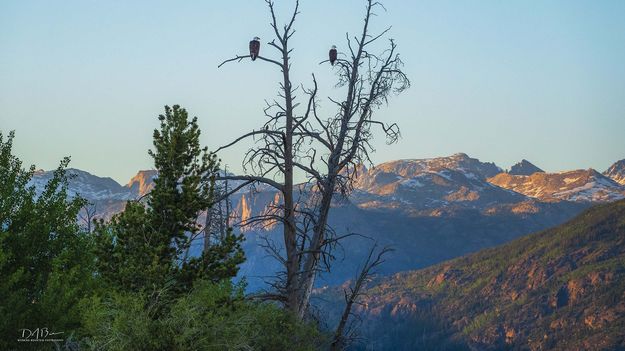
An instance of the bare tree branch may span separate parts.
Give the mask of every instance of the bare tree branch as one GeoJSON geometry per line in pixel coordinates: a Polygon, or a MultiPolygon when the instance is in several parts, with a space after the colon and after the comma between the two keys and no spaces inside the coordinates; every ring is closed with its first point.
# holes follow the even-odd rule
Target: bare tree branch
{"type": "Polygon", "coordinates": [[[282,191],[284,186],[271,179],[258,176],[237,176],[233,175],[233,176],[220,175],[215,177],[215,180],[239,180],[264,183],[271,186],[278,190],[282,191]]]}
{"type": "MultiPolygon", "coordinates": [[[[291,42],[295,33],[294,26],[299,10],[299,1],[295,2],[294,8],[286,24],[279,26],[273,0],[265,0],[271,17],[270,25],[274,33],[268,44],[280,54],[280,59],[264,59],[280,66],[282,75],[276,99],[267,101],[263,112],[266,119],[261,129],[244,134],[218,150],[222,150],[250,137],[254,137],[255,145],[246,152],[243,159],[244,170],[251,170],[251,175],[227,177],[223,178],[265,183],[281,191],[281,202],[268,208],[265,213],[242,220],[240,225],[253,225],[266,228],[279,223],[283,227],[282,245],[279,249],[272,243],[266,243],[264,247],[270,255],[276,258],[283,268],[270,283],[281,301],[300,318],[305,317],[316,276],[323,271],[329,271],[334,257],[333,251],[345,236],[338,235],[328,223],[329,213],[336,195],[345,196],[350,193],[358,166],[369,161],[373,151],[373,128],[381,128],[389,143],[396,142],[400,135],[398,126],[394,123],[387,124],[375,118],[375,111],[388,101],[390,95],[400,93],[409,87],[410,82],[402,70],[403,63],[396,52],[397,45],[390,39],[387,47],[379,46],[392,27],[372,36],[369,25],[376,8],[384,8],[380,2],[365,0],[366,9],[362,27],[357,37],[345,36],[347,52],[341,52],[333,67],[337,80],[336,87],[343,90],[345,94],[342,99],[327,98],[336,111],[325,118],[319,117],[319,88],[316,77],[312,75],[312,86],[307,88],[300,84],[294,86],[291,81],[291,42]],[[294,185],[295,171],[304,172],[306,183],[294,185]],[[298,88],[302,91],[305,99],[297,99],[298,88]],[[280,177],[281,183],[271,179],[280,177]]],[[[220,64],[242,60],[247,57],[238,55],[220,64]]],[[[374,256],[367,263],[376,262],[374,256]]],[[[342,336],[347,327],[343,326],[342,336]]]]}
{"type": "MultiPolygon", "coordinates": [[[[217,68],[221,68],[224,64],[235,61],[239,62],[246,58],[251,58],[251,55],[237,55],[233,58],[225,60],[217,66],[219,67],[217,68]]],[[[270,59],[264,57],[259,55],[256,58],[264,61],[272,63],[280,67],[280,68],[284,68],[284,67],[280,62],[270,59]]]]}
{"type": "Polygon", "coordinates": [[[360,303],[359,299],[363,296],[363,286],[376,274],[375,269],[384,262],[384,256],[388,253],[394,251],[389,247],[384,247],[376,253],[377,243],[372,246],[367,257],[367,258],[355,280],[353,287],[349,287],[349,292],[345,288],[344,293],[346,304],[338,325],[335,331],[331,347],[331,351],[340,350],[344,350],[350,343],[350,336],[345,329],[352,312],[353,305],[360,303]]]}
{"type": "Polygon", "coordinates": [[[239,137],[230,143],[220,147],[214,151],[212,152],[217,153],[220,151],[230,147],[242,140],[252,136],[264,134],[270,134],[277,135],[283,138],[284,134],[278,131],[268,130],[256,130],[258,131],[254,131],[244,134],[245,135],[239,137]]]}

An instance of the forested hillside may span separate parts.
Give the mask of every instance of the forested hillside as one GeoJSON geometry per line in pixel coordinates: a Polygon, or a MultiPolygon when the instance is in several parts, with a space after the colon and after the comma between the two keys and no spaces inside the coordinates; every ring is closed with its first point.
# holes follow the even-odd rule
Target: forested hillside
{"type": "MultiPolygon", "coordinates": [[[[619,350],[625,348],[625,200],[593,207],[572,220],[558,227],[520,238],[505,245],[453,260],[423,270],[401,273],[372,282],[366,290],[367,296],[359,310],[363,317],[362,332],[367,341],[359,349],[382,350],[503,350],[507,349],[516,350],[619,350]]],[[[340,289],[319,290],[320,296],[331,301],[340,301],[342,296],[340,289]]]]}

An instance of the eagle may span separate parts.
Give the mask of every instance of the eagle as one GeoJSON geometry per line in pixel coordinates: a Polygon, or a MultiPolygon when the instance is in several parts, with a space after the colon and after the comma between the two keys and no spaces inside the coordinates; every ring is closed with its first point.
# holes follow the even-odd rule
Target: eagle
{"type": "Polygon", "coordinates": [[[337,49],[335,45],[333,45],[330,50],[329,53],[329,60],[332,65],[334,65],[334,64],[337,59],[337,49]]]}
{"type": "Polygon", "coordinates": [[[260,39],[259,37],[255,37],[250,41],[249,46],[250,56],[253,61],[259,56],[260,44],[260,39]]]}

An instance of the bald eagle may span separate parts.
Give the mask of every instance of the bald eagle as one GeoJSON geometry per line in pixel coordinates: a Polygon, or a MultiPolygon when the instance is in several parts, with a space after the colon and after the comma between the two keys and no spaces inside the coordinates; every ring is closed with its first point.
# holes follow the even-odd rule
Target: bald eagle
{"type": "Polygon", "coordinates": [[[330,50],[329,53],[329,60],[332,65],[334,65],[334,64],[337,59],[337,49],[335,45],[333,45],[330,50]]]}
{"type": "Polygon", "coordinates": [[[260,38],[258,37],[254,37],[253,40],[251,40],[249,44],[250,56],[253,61],[259,56],[260,44],[260,38]]]}

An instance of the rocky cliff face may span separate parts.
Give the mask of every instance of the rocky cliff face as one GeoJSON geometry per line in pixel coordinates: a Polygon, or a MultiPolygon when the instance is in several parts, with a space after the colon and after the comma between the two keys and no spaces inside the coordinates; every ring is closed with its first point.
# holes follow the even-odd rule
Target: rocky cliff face
{"type": "Polygon", "coordinates": [[[615,163],[607,170],[603,173],[606,176],[612,179],[622,185],[625,185],[625,159],[618,161],[615,163]]]}
{"type": "MultiPolygon", "coordinates": [[[[503,246],[486,250],[418,271],[407,272],[376,280],[367,287],[366,296],[358,311],[365,320],[363,332],[369,343],[367,349],[386,350],[504,350],[619,350],[625,348],[625,200],[590,209],[562,226],[515,240],[503,246]]],[[[335,312],[330,317],[335,317],[342,305],[342,290],[327,288],[316,291],[324,297],[318,301],[329,301],[323,307],[335,312]]]]}
{"type": "Polygon", "coordinates": [[[512,166],[509,172],[508,173],[512,175],[521,175],[528,176],[533,174],[537,172],[544,172],[544,171],[525,159],[522,160],[522,161],[512,166]]]}
{"type": "Polygon", "coordinates": [[[126,184],[125,188],[127,188],[130,193],[130,196],[137,198],[145,195],[153,189],[154,185],[154,179],[158,176],[158,172],[155,170],[141,170],[126,184]]]}

